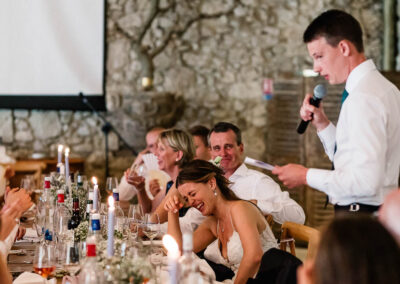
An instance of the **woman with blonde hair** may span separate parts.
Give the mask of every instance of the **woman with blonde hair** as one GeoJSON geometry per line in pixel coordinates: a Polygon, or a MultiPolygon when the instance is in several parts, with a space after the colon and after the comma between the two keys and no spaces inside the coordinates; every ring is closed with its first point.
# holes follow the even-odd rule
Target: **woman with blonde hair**
{"type": "MultiPolygon", "coordinates": [[[[171,180],[167,184],[166,188],[162,188],[154,198],[157,199],[161,202],[170,189],[175,188],[174,183],[181,169],[194,158],[195,150],[191,135],[184,131],[179,129],[169,129],[160,133],[157,144],[157,149],[156,154],[158,161],[159,170],[165,171],[170,176],[171,180]]],[[[138,202],[142,205],[144,213],[147,213],[155,211],[159,216],[161,223],[167,220],[167,213],[163,210],[155,210],[156,204],[152,203],[148,197],[145,190],[145,179],[134,172],[130,175],[127,171],[127,181],[138,189],[138,202]]]]}

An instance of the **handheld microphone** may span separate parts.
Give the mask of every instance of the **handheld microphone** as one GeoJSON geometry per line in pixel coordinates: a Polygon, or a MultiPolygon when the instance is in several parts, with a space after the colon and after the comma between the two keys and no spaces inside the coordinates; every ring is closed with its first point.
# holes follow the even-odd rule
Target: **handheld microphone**
{"type": "MultiPolygon", "coordinates": [[[[313,97],[309,100],[310,104],[316,107],[319,107],[320,101],[326,96],[327,92],[327,91],[324,85],[320,84],[318,84],[314,89],[314,93],[313,97]]],[[[303,134],[305,131],[308,125],[311,120],[307,121],[302,120],[299,125],[297,129],[297,131],[299,134],[303,134]]]]}

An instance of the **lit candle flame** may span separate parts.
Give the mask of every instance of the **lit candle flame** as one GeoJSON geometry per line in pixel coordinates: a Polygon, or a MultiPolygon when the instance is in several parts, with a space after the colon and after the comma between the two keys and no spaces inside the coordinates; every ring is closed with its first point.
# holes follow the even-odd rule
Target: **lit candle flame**
{"type": "Polygon", "coordinates": [[[109,196],[108,199],[108,203],[110,208],[114,208],[114,200],[113,196],[109,196]]]}
{"type": "Polygon", "coordinates": [[[64,145],[59,144],[58,147],[58,152],[62,152],[63,146],[64,145]]]}
{"type": "Polygon", "coordinates": [[[177,243],[174,238],[171,235],[165,234],[162,240],[164,246],[168,251],[168,253],[175,254],[173,255],[179,254],[179,248],[177,243]]]}
{"type": "Polygon", "coordinates": [[[71,148],[67,147],[65,149],[65,156],[69,156],[70,149],[71,148]]]}
{"type": "Polygon", "coordinates": [[[97,178],[93,176],[92,179],[91,179],[93,184],[96,185],[97,185],[97,178]]]}

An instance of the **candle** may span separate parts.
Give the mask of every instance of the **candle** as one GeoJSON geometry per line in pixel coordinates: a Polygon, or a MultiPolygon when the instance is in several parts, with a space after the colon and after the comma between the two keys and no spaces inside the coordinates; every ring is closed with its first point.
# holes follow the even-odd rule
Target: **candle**
{"type": "Polygon", "coordinates": [[[62,153],[63,145],[59,144],[58,147],[58,164],[62,163],[62,153]]]}
{"type": "Polygon", "coordinates": [[[108,216],[108,231],[107,250],[107,255],[109,258],[113,256],[114,254],[114,233],[115,213],[114,200],[112,196],[109,196],[108,201],[109,205],[108,216]]]}
{"type": "Polygon", "coordinates": [[[94,184],[93,199],[93,210],[97,211],[98,209],[98,197],[99,193],[97,192],[99,192],[98,188],[97,179],[96,177],[92,177],[92,183],[94,184]]]}
{"type": "Polygon", "coordinates": [[[166,249],[167,249],[168,253],[168,263],[170,279],[170,284],[177,284],[178,282],[178,260],[180,255],[178,245],[175,240],[171,235],[166,234],[163,238],[163,244],[166,249]]]}
{"type": "Polygon", "coordinates": [[[67,147],[65,149],[65,174],[67,182],[68,186],[69,184],[69,155],[70,149],[71,148],[67,147]]]}

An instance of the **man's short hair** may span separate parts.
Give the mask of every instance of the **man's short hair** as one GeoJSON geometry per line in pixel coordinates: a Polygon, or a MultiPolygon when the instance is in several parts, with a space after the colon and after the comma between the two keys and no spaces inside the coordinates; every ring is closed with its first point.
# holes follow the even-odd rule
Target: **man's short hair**
{"type": "Polygon", "coordinates": [[[197,136],[200,137],[206,147],[210,146],[209,145],[208,140],[208,135],[210,130],[206,127],[202,125],[197,125],[195,126],[194,126],[189,129],[189,133],[193,136],[197,136]]]}
{"type": "Polygon", "coordinates": [[[303,35],[304,43],[308,43],[323,36],[331,46],[336,47],[341,40],[347,40],[354,44],[358,52],[362,53],[364,50],[362,36],[362,30],[359,22],[351,15],[343,11],[332,9],[321,14],[310,23],[303,35]]]}
{"type": "Polygon", "coordinates": [[[235,133],[237,145],[241,145],[242,143],[241,130],[235,125],[231,123],[227,122],[218,122],[218,123],[214,125],[214,126],[210,131],[208,135],[209,146],[210,145],[211,145],[210,141],[210,137],[213,132],[218,133],[222,133],[227,132],[230,130],[231,130],[235,133]]]}

